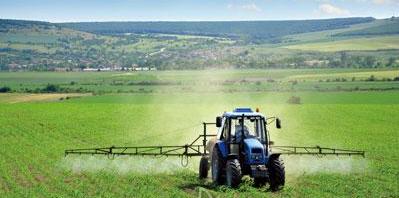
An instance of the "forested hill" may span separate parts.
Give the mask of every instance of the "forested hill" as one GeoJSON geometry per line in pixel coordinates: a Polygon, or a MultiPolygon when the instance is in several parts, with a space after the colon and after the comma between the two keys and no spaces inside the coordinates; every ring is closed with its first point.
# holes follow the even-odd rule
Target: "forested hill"
{"type": "Polygon", "coordinates": [[[176,34],[204,35],[207,36],[217,36],[235,38],[248,38],[252,40],[268,40],[288,35],[302,33],[345,28],[355,24],[370,22],[376,19],[370,17],[366,17],[364,18],[344,18],[334,19],[312,20],[269,21],[254,21],[202,22],[90,22],[68,23],[60,23],[59,25],[77,30],[88,32],[104,34],[135,33],[153,33],[176,34]]]}
{"type": "Polygon", "coordinates": [[[14,29],[19,29],[24,28],[26,29],[35,27],[38,28],[48,28],[52,26],[55,26],[55,24],[52,24],[48,22],[38,21],[19,20],[7,19],[0,19],[0,32],[9,31],[7,30],[14,29]]]}
{"type": "Polygon", "coordinates": [[[392,35],[399,34],[399,18],[391,17],[393,18],[383,20],[383,22],[377,23],[373,26],[362,29],[354,30],[341,33],[340,33],[334,36],[366,36],[385,35],[392,35]]]}

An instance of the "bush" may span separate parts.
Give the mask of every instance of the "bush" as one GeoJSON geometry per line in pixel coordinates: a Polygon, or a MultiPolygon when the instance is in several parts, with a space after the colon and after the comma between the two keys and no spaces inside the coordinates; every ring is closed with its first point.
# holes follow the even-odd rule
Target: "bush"
{"type": "Polygon", "coordinates": [[[48,84],[48,85],[40,91],[50,93],[58,92],[60,91],[60,87],[57,85],[52,84],[48,84]]]}
{"type": "Polygon", "coordinates": [[[292,104],[301,104],[301,98],[296,96],[292,96],[288,99],[287,103],[292,104]]]}
{"type": "Polygon", "coordinates": [[[11,92],[11,88],[4,86],[5,87],[0,87],[0,93],[4,93],[11,92]]]}
{"type": "Polygon", "coordinates": [[[377,80],[375,76],[373,75],[370,76],[370,77],[365,80],[368,81],[376,81],[377,80]]]}

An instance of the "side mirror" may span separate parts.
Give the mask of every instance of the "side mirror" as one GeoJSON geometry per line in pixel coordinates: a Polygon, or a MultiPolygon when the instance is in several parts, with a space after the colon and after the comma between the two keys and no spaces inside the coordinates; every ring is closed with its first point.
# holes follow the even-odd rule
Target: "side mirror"
{"type": "Polygon", "coordinates": [[[281,129],[281,121],[278,117],[276,120],[276,128],[281,129]]]}
{"type": "Polygon", "coordinates": [[[216,116],[216,127],[221,127],[222,125],[222,117],[218,116],[217,118],[216,116]]]}

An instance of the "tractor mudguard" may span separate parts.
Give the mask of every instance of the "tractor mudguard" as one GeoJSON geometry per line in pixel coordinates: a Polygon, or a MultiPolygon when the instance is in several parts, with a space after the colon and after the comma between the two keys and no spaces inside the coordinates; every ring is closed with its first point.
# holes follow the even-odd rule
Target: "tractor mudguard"
{"type": "Polygon", "coordinates": [[[280,153],[274,153],[266,157],[265,165],[266,164],[268,164],[271,159],[280,158],[278,157],[282,154],[280,153]]]}
{"type": "Polygon", "coordinates": [[[215,145],[215,147],[216,145],[218,149],[219,147],[219,150],[221,153],[224,159],[225,157],[225,160],[228,156],[228,153],[227,146],[226,142],[221,140],[218,140],[215,145]]]}
{"type": "Polygon", "coordinates": [[[269,158],[280,158],[278,157],[282,154],[278,153],[273,153],[275,154],[271,154],[269,158]]]}

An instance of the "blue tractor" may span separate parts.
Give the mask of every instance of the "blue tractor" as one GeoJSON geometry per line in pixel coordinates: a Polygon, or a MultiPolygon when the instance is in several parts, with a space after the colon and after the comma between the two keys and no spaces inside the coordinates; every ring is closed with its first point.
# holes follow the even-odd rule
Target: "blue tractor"
{"type": "MultiPolygon", "coordinates": [[[[211,166],[212,180],[218,184],[225,184],[233,188],[239,186],[244,175],[248,175],[254,179],[255,185],[261,186],[269,182],[271,190],[275,191],[280,189],[284,186],[285,180],[285,174],[284,165],[280,158],[278,153],[273,154],[269,147],[269,138],[267,128],[267,118],[256,110],[256,113],[249,108],[237,108],[232,112],[226,112],[221,116],[216,118],[216,125],[219,129],[211,153],[211,166]]],[[[206,164],[209,163],[206,157],[202,157],[200,165],[200,178],[202,173],[205,177],[205,171],[207,172],[209,168],[206,164]]],[[[281,121],[277,118],[274,118],[277,128],[281,128],[281,121]]]]}
{"type": "Polygon", "coordinates": [[[104,155],[111,159],[117,156],[170,156],[181,157],[182,166],[186,166],[190,157],[201,157],[199,169],[199,178],[204,179],[208,177],[208,173],[211,168],[212,180],[217,184],[226,184],[231,187],[238,187],[241,182],[243,175],[249,175],[258,187],[269,183],[271,190],[276,191],[282,188],[285,183],[285,171],[284,166],[280,158],[280,154],[289,155],[332,155],[336,156],[341,155],[356,155],[365,156],[365,151],[331,148],[316,146],[278,146],[272,145],[267,128],[274,120],[277,128],[281,128],[281,122],[278,118],[272,117],[267,118],[258,111],[258,108],[255,112],[248,108],[237,108],[232,112],[226,112],[221,116],[216,118],[216,122],[203,122],[203,134],[200,134],[195,140],[188,144],[182,145],[128,146],[117,146],[93,148],[89,148],[69,149],[65,150],[65,156],[72,154],[83,155],[104,155]],[[217,134],[207,134],[207,125],[215,125],[218,129],[217,134]],[[198,142],[202,140],[202,144],[198,142]]]}

